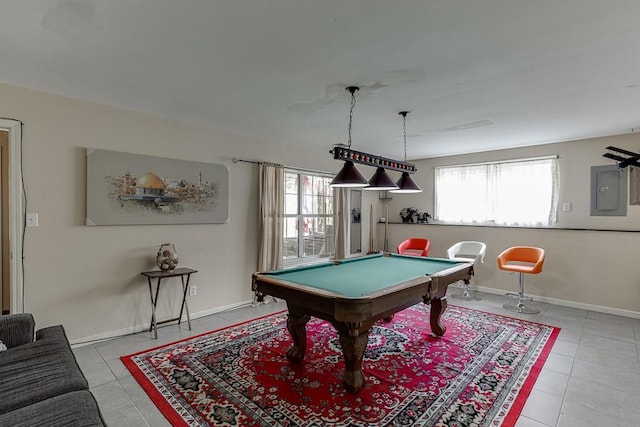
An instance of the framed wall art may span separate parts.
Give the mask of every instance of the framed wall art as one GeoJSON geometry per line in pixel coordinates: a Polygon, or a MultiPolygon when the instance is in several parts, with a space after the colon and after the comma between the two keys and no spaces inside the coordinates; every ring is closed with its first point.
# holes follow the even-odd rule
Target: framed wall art
{"type": "Polygon", "coordinates": [[[87,148],[87,186],[86,225],[130,225],[153,224],[194,224],[227,223],[229,215],[229,172],[225,165],[196,162],[98,149],[87,148]]]}

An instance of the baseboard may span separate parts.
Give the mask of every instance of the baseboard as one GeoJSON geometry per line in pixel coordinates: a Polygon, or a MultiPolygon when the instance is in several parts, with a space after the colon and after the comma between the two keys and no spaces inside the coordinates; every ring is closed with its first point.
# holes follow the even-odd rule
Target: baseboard
{"type": "MultiPolygon", "coordinates": [[[[140,324],[134,326],[85,337],[73,340],[69,340],[72,348],[77,348],[95,343],[149,330],[150,324],[140,324]]],[[[252,300],[241,302],[205,310],[194,313],[190,313],[191,320],[216,314],[225,311],[251,305],[252,300]]]]}
{"type": "MultiPolygon", "coordinates": [[[[574,308],[637,319],[640,319],[640,312],[577,302],[529,294],[526,295],[533,297],[534,301],[553,304],[566,307],[574,308]]],[[[149,324],[142,324],[122,329],[85,337],[70,341],[72,347],[76,348],[119,337],[145,331],[149,329],[149,324]]],[[[251,305],[252,301],[244,301],[242,302],[205,310],[190,315],[192,320],[229,310],[251,305]]],[[[508,291],[489,287],[475,285],[472,289],[482,292],[497,295],[503,295],[508,291]]],[[[461,287],[454,283],[452,287],[461,287]]]]}
{"type": "MultiPolygon", "coordinates": [[[[527,296],[531,296],[536,301],[567,307],[587,310],[602,313],[615,315],[637,319],[640,319],[640,312],[590,304],[553,298],[526,293],[527,296]]],[[[482,286],[474,286],[473,289],[490,294],[500,295],[504,295],[508,292],[506,290],[493,288],[482,286]]]]}

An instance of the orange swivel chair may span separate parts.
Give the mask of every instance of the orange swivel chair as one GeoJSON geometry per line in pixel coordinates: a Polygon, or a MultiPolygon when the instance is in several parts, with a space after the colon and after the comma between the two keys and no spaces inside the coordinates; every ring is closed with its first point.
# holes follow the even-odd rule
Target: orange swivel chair
{"type": "Polygon", "coordinates": [[[430,242],[428,239],[420,238],[410,238],[405,240],[397,246],[397,253],[399,254],[417,256],[428,256],[429,246],[430,248],[430,242]]]}
{"type": "Polygon", "coordinates": [[[525,296],[524,291],[524,274],[539,274],[542,270],[543,265],[545,258],[545,253],[544,249],[536,247],[520,246],[515,246],[507,249],[498,255],[497,260],[497,265],[500,270],[510,271],[519,273],[519,289],[518,293],[507,293],[506,296],[517,298],[517,304],[506,304],[502,306],[508,310],[528,314],[536,314],[541,312],[538,309],[525,306],[522,301],[532,301],[531,297],[525,296]]]}

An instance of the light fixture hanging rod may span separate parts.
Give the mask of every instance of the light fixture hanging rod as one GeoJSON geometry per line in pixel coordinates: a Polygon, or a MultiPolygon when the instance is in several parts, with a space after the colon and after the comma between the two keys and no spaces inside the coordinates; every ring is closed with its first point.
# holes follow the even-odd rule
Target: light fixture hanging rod
{"type": "Polygon", "coordinates": [[[404,151],[404,159],[405,163],[407,161],[407,157],[406,130],[406,117],[409,112],[410,111],[400,111],[402,112],[397,113],[403,117],[403,131],[404,151]]]}
{"type": "MultiPolygon", "coordinates": [[[[413,181],[407,172],[403,172],[402,175],[396,184],[398,188],[389,191],[392,193],[417,193],[422,191],[418,185],[413,181]]],[[[407,111],[402,111],[397,113],[403,117],[403,135],[404,157],[405,163],[407,160],[407,147],[406,124],[406,117],[409,112],[407,111]]]]}
{"type": "Polygon", "coordinates": [[[352,131],[353,113],[356,102],[355,94],[360,88],[356,86],[350,86],[345,89],[350,92],[351,96],[350,108],[349,112],[348,133],[348,147],[351,148],[352,140],[352,131]]]}

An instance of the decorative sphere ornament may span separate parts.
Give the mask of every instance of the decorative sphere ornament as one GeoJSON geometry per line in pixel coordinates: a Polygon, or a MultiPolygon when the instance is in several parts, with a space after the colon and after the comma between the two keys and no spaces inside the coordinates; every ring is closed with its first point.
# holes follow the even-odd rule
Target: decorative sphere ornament
{"type": "Polygon", "coordinates": [[[175,247],[172,243],[163,243],[160,247],[157,253],[156,259],[156,263],[162,271],[171,271],[175,269],[178,263],[178,256],[175,247]]]}

